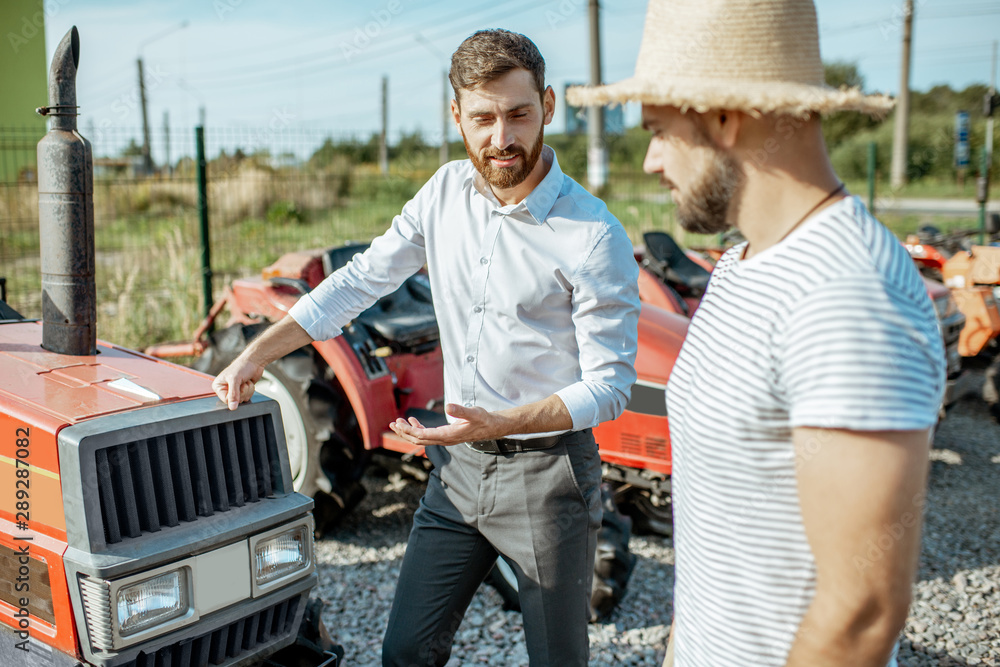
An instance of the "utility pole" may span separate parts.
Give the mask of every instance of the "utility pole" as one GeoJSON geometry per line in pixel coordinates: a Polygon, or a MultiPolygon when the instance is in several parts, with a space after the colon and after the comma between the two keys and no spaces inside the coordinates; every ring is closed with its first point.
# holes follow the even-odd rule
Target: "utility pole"
{"type": "MultiPolygon", "coordinates": [[[[608,173],[608,160],[606,147],[604,139],[604,107],[595,105],[588,108],[588,184],[592,190],[597,190],[606,185],[608,173]]],[[[598,0],[590,0],[588,5],[590,36],[590,85],[596,86],[602,84],[600,29],[600,12],[598,0]]]]}
{"type": "MultiPolygon", "coordinates": [[[[991,110],[987,124],[986,137],[987,166],[991,168],[994,136],[994,117],[991,110]]],[[[993,41],[993,51],[991,75],[989,93],[991,101],[996,93],[997,59],[997,41],[993,41]]]]}
{"type": "Polygon", "coordinates": [[[169,111],[165,110],[164,113],[163,123],[164,143],[165,158],[164,165],[168,175],[172,174],[172,169],[170,155],[170,136],[169,111]]]}
{"type": "Polygon", "coordinates": [[[380,170],[383,175],[388,175],[388,153],[387,140],[388,118],[388,77],[384,74],[382,78],[381,99],[381,128],[379,152],[379,160],[380,170]]]}
{"type": "Polygon", "coordinates": [[[443,97],[442,120],[442,134],[441,143],[439,151],[440,163],[443,167],[449,160],[448,135],[449,126],[451,122],[450,103],[450,83],[447,69],[443,73],[443,97]]]}
{"type": "Polygon", "coordinates": [[[993,59],[990,89],[984,99],[983,113],[988,117],[986,138],[981,157],[980,175],[977,181],[977,202],[980,206],[979,219],[979,245],[983,245],[985,241],[986,229],[986,207],[989,194],[992,151],[995,109],[1000,108],[1000,97],[996,93],[997,42],[994,42],[993,59]]]}
{"type": "Polygon", "coordinates": [[[146,88],[144,81],[144,70],[142,56],[143,49],[153,42],[184,28],[188,25],[189,21],[185,20],[178,24],[167,28],[142,42],[139,46],[137,59],[140,99],[143,128],[143,142],[142,146],[143,170],[148,176],[153,170],[150,146],[150,134],[147,110],[146,88]]]}
{"type": "Polygon", "coordinates": [[[416,41],[424,47],[444,64],[443,75],[443,97],[441,143],[439,149],[439,159],[442,166],[447,163],[449,159],[448,138],[448,129],[451,122],[450,103],[451,99],[449,74],[447,64],[450,59],[419,32],[415,36],[416,41]]]}
{"type": "Polygon", "coordinates": [[[150,135],[148,121],[146,93],[144,82],[144,78],[143,61],[141,57],[137,59],[139,88],[143,130],[142,154],[143,164],[143,170],[146,175],[150,174],[153,169],[150,147],[150,135]]]}
{"type": "Polygon", "coordinates": [[[896,107],[895,128],[891,169],[891,186],[894,190],[905,186],[907,165],[909,126],[909,110],[910,92],[909,88],[911,56],[912,32],[914,13],[914,5],[913,0],[906,0],[904,19],[902,60],[900,86],[896,107]]]}

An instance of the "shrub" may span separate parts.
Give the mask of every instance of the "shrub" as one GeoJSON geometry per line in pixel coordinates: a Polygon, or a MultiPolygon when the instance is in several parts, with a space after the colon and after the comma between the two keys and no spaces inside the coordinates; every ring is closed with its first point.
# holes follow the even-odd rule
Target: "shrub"
{"type": "Polygon", "coordinates": [[[280,224],[293,223],[300,224],[305,222],[305,213],[299,209],[294,201],[281,200],[271,204],[267,211],[266,216],[267,221],[272,224],[280,224]]]}

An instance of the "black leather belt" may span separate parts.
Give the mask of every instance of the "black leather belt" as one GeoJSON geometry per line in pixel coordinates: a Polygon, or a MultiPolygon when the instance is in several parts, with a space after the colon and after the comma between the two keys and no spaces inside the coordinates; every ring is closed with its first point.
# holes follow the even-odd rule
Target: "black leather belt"
{"type": "Polygon", "coordinates": [[[511,453],[549,449],[558,443],[562,435],[549,436],[527,439],[518,439],[504,438],[493,440],[487,440],[475,441],[468,443],[469,447],[479,452],[498,455],[511,453]]]}

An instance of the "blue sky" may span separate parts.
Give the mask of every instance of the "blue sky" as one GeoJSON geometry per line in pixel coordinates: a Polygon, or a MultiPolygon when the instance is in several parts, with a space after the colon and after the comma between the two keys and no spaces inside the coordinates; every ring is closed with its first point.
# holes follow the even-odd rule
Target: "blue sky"
{"type": "MultiPolygon", "coordinates": [[[[365,135],[378,128],[380,76],[389,75],[391,134],[419,129],[432,141],[441,134],[442,71],[451,52],[470,33],[482,27],[503,27],[526,34],[536,42],[547,61],[549,83],[560,93],[567,82],[585,81],[588,73],[587,0],[376,0],[368,2],[346,0],[45,0],[47,49],[50,55],[69,27],[76,24],[81,34],[81,61],[78,82],[83,125],[139,126],[135,60],[141,51],[146,65],[151,123],[158,128],[167,110],[173,125],[189,127],[197,122],[199,106],[206,107],[207,125],[322,128],[335,133],[365,135]],[[170,30],[187,20],[187,27],[170,30]]],[[[1000,0],[917,0],[911,87],[921,91],[941,82],[959,88],[990,79],[993,40],[1000,38],[1000,0]]],[[[817,0],[823,59],[857,62],[870,90],[895,93],[899,86],[902,0],[817,0]]],[[[631,75],[641,37],[646,0],[602,0],[603,77],[610,82],[631,75]]],[[[638,109],[626,109],[627,121],[635,122],[638,109]]],[[[563,124],[560,107],[553,129],[560,132],[563,124]]]]}

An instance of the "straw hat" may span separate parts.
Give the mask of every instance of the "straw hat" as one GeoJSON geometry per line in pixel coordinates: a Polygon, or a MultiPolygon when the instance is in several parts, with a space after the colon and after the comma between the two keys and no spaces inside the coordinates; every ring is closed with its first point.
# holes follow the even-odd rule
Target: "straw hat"
{"type": "Polygon", "coordinates": [[[733,109],[756,113],[778,113],[803,116],[813,112],[822,114],[844,110],[856,110],[880,117],[890,110],[894,101],[883,95],[865,95],[857,88],[837,90],[826,85],[819,47],[816,12],[812,0],[650,0],[634,77],[610,85],[570,88],[566,100],[574,106],[592,106],[632,101],[704,111],[712,109],[733,109]]]}

